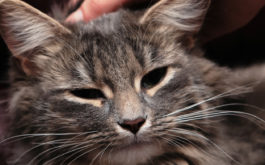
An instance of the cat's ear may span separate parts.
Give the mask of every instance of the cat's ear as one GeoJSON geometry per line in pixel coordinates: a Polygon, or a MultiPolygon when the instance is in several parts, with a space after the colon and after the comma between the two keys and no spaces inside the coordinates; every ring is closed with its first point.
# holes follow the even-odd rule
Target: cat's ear
{"type": "Polygon", "coordinates": [[[145,13],[140,19],[140,23],[147,26],[147,28],[151,28],[159,33],[171,33],[171,37],[173,35],[181,36],[182,35],[191,36],[195,34],[199,31],[201,27],[208,8],[211,0],[160,0],[149,9],[145,13]]]}
{"type": "Polygon", "coordinates": [[[56,46],[57,42],[60,37],[71,33],[70,30],[63,26],[59,23],[36,9],[25,3],[19,0],[0,0],[0,33],[2,37],[7,45],[13,56],[19,59],[22,68],[25,73],[29,75],[34,74],[37,68],[33,61],[35,55],[39,54],[45,49],[46,52],[47,50],[52,51],[58,49],[56,46]]]}

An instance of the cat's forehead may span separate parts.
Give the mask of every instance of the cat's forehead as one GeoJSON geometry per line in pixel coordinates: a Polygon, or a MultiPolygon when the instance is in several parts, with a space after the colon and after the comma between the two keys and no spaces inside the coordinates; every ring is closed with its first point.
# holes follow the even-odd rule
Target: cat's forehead
{"type": "Polygon", "coordinates": [[[153,42],[148,33],[144,34],[148,36],[144,36],[143,32],[139,29],[137,30],[132,28],[128,29],[124,29],[119,29],[110,33],[106,33],[98,30],[91,30],[84,32],[79,36],[79,40],[76,42],[80,42],[79,55],[86,60],[80,61],[83,65],[89,65],[94,67],[94,73],[99,73],[99,71],[102,71],[101,76],[104,72],[104,74],[117,75],[125,77],[128,77],[128,74],[136,74],[133,72],[145,72],[152,69],[156,67],[161,67],[167,65],[171,65],[183,62],[184,56],[180,61],[178,56],[183,56],[183,51],[181,48],[173,47],[170,43],[166,46],[154,40],[153,42]]]}
{"type": "Polygon", "coordinates": [[[78,56],[81,58],[77,58],[74,62],[75,64],[72,69],[81,75],[78,77],[86,78],[87,76],[94,82],[100,81],[104,81],[111,82],[115,84],[119,83],[120,85],[124,81],[133,82],[133,77],[135,77],[137,73],[141,73],[144,69],[145,63],[144,56],[152,52],[145,50],[141,48],[137,48],[131,44],[137,44],[129,42],[135,42],[120,36],[121,35],[116,34],[111,34],[105,35],[99,32],[94,31],[85,33],[79,38],[80,45],[78,51],[78,56]]]}
{"type": "Polygon", "coordinates": [[[176,56],[181,56],[185,54],[183,48],[174,41],[169,41],[165,40],[151,30],[147,30],[147,29],[136,22],[136,18],[131,18],[126,17],[119,12],[118,13],[110,14],[104,17],[95,20],[87,24],[83,24],[77,28],[74,29],[74,33],[78,35],[77,44],[81,46],[80,55],[87,56],[91,56],[88,58],[99,58],[99,60],[105,61],[106,67],[113,65],[118,65],[118,67],[127,66],[129,65],[122,65],[125,63],[135,64],[139,65],[144,69],[149,69],[153,67],[152,65],[160,66],[158,65],[165,65],[177,62],[182,62],[177,60],[176,56]]]}
{"type": "MultiPolygon", "coordinates": [[[[68,76],[67,82],[77,79],[80,84],[84,79],[84,83],[91,82],[101,82],[103,81],[114,84],[119,84],[125,88],[127,83],[132,84],[136,78],[156,68],[178,64],[183,64],[186,58],[182,49],[177,44],[159,40],[152,31],[148,31],[139,25],[139,26],[133,22],[121,21],[124,19],[117,19],[116,16],[112,16],[93,21],[87,24],[83,24],[73,27],[74,37],[69,39],[70,45],[65,45],[60,53],[62,58],[62,63],[65,63],[66,67],[62,67],[61,72],[66,72],[64,79],[68,76]],[[66,71],[65,68],[69,68],[66,71]]],[[[57,64],[57,60],[54,59],[56,67],[63,65],[57,64]]]]}

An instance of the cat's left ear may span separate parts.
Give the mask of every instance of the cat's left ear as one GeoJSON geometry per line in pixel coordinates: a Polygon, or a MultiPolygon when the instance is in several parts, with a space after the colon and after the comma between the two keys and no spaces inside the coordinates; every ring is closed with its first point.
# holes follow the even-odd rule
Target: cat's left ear
{"type": "Polygon", "coordinates": [[[144,25],[148,28],[152,28],[152,30],[159,34],[160,33],[167,33],[171,36],[175,36],[180,37],[184,35],[187,36],[192,36],[197,33],[200,29],[202,25],[208,8],[210,4],[210,0],[160,0],[149,9],[145,13],[140,19],[140,23],[144,25]]]}
{"type": "Polygon", "coordinates": [[[64,36],[71,33],[67,28],[63,26],[55,20],[20,0],[0,0],[0,33],[12,54],[16,58],[20,60],[21,66],[25,73],[29,75],[34,73],[36,70],[37,64],[32,61],[37,56],[43,51],[52,51],[57,49],[58,47],[56,46],[60,37],[64,36]]]}

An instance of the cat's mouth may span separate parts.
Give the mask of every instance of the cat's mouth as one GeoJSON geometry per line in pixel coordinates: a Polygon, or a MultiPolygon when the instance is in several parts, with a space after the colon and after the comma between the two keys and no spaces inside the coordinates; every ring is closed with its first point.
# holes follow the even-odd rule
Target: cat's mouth
{"type": "Polygon", "coordinates": [[[118,151],[134,151],[141,150],[143,148],[147,148],[151,146],[158,146],[159,148],[159,144],[153,139],[143,135],[144,134],[139,135],[140,134],[136,135],[132,135],[124,137],[123,140],[119,141],[119,144],[116,146],[118,151]]]}
{"type": "Polygon", "coordinates": [[[134,150],[140,148],[144,146],[155,145],[151,142],[149,142],[143,141],[135,140],[130,143],[125,144],[120,146],[119,149],[122,150],[126,149],[127,151],[127,149],[130,150],[130,149],[134,150]]]}
{"type": "Polygon", "coordinates": [[[157,156],[162,154],[162,151],[158,144],[157,144],[150,142],[139,141],[136,140],[128,144],[121,145],[114,150],[113,151],[111,155],[112,155],[113,161],[117,163],[118,164],[122,164],[122,162],[144,162],[151,158],[152,157],[157,156]]]}

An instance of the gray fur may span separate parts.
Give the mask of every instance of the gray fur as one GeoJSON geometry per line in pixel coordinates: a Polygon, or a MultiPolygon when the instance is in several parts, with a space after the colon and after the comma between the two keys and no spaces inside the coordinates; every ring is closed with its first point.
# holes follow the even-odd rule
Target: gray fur
{"type": "Polygon", "coordinates": [[[187,165],[231,165],[235,164],[250,165],[260,165],[265,163],[264,136],[264,121],[255,114],[247,114],[244,105],[233,111],[232,106],[217,107],[233,102],[242,102],[246,93],[251,91],[265,75],[264,67],[260,67],[236,71],[220,67],[202,57],[199,49],[191,44],[195,40],[193,35],[198,32],[209,4],[208,0],[162,0],[149,10],[136,13],[128,10],[121,10],[115,13],[106,15],[87,24],[68,24],[62,25],[47,17],[21,2],[16,0],[1,0],[0,5],[0,31],[14,56],[11,59],[10,78],[11,84],[9,106],[10,112],[14,118],[10,131],[4,142],[18,140],[13,147],[15,158],[9,158],[17,161],[9,164],[32,165],[41,165],[46,164],[53,165],[70,163],[79,165],[94,164],[111,164],[116,165],[129,164],[150,164],[163,165],[168,164],[187,165]],[[141,85],[142,78],[156,68],[168,67],[164,80],[149,89],[144,89],[141,85]],[[106,97],[98,99],[83,99],[70,94],[74,89],[92,88],[100,90],[106,97]],[[138,118],[147,118],[136,137],[118,124],[138,118]],[[49,35],[41,37],[45,33],[28,30],[37,27],[40,32],[44,28],[49,35]],[[36,21],[34,25],[23,22],[28,19],[36,21]],[[29,17],[16,22],[12,21],[25,15],[29,17]],[[221,116],[211,116],[215,114],[225,114],[221,116]],[[250,122],[260,124],[261,128],[250,122]],[[249,156],[249,151],[256,151],[249,156]],[[20,11],[18,18],[15,13],[20,11]],[[36,40],[36,35],[42,38],[36,40]],[[23,44],[13,45],[18,42],[23,44]]]}

